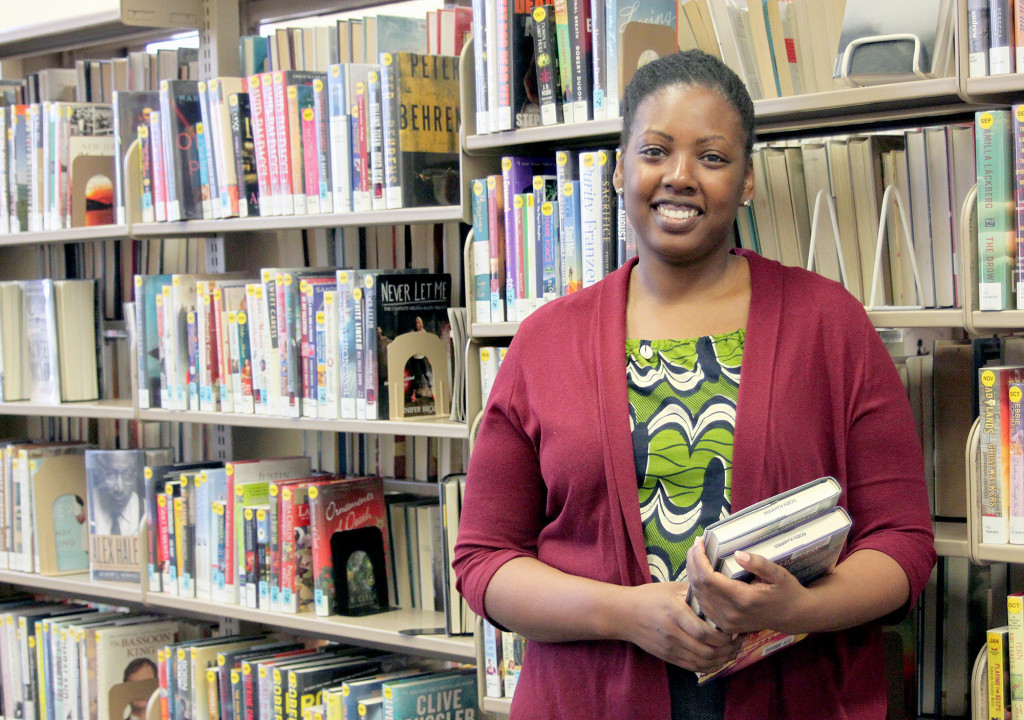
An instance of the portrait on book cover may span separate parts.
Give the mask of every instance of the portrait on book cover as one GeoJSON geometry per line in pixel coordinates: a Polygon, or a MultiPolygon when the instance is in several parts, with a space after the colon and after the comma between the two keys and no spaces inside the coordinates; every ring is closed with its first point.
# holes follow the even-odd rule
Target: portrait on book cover
{"type": "Polygon", "coordinates": [[[141,503],[144,459],[142,453],[131,451],[93,451],[87,453],[86,458],[90,508],[90,534],[95,535],[138,535],[142,518],[141,503]]]}

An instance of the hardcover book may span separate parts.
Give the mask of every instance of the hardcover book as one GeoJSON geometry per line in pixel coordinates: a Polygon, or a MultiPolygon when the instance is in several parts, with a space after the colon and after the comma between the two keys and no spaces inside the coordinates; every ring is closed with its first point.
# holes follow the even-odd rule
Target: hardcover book
{"type": "Polygon", "coordinates": [[[385,682],[382,689],[385,717],[412,720],[425,720],[443,708],[453,715],[460,713],[465,717],[476,716],[480,713],[475,668],[461,668],[422,677],[415,677],[385,682]]]}
{"type": "Polygon", "coordinates": [[[83,571],[89,566],[90,555],[85,523],[85,445],[72,445],[29,449],[18,454],[23,474],[22,502],[27,504],[23,517],[31,518],[30,527],[34,550],[33,569],[41,575],[57,575],[83,571]]]}
{"type": "Polygon", "coordinates": [[[117,91],[113,92],[115,152],[115,182],[116,222],[123,225],[126,221],[126,190],[124,174],[125,159],[132,144],[137,138],[139,125],[147,125],[151,111],[159,106],[159,93],[150,91],[117,91]]]}
{"type": "Polygon", "coordinates": [[[345,569],[332,567],[331,538],[336,532],[364,527],[376,527],[382,532],[386,556],[387,552],[387,524],[382,481],[379,477],[343,478],[327,484],[319,484],[309,488],[308,497],[312,538],[312,556],[315,581],[314,603],[317,616],[325,616],[335,613],[335,586],[339,576],[343,578],[345,569]]]}
{"type": "Polygon", "coordinates": [[[367,419],[387,419],[393,417],[391,392],[402,392],[403,416],[408,417],[439,415],[438,399],[444,389],[443,382],[448,372],[433,368],[430,355],[420,350],[405,358],[403,378],[389,377],[391,345],[404,335],[413,334],[405,340],[444,341],[450,336],[451,329],[447,311],[451,304],[451,276],[445,273],[383,273],[367,275],[364,283],[366,295],[366,327],[367,419]],[[369,409],[376,404],[376,415],[369,409]]]}
{"type": "Polygon", "coordinates": [[[976,112],[976,135],[978,236],[977,241],[979,310],[1007,310],[1016,305],[1012,294],[1013,278],[1017,261],[1017,251],[1014,203],[1014,173],[1012,133],[1012,122],[1009,109],[976,112]]]}
{"type": "Polygon", "coordinates": [[[385,200],[387,209],[453,204],[458,204],[459,186],[458,178],[459,86],[458,58],[454,57],[398,52],[381,54],[381,70],[385,200]]]}
{"type": "Polygon", "coordinates": [[[131,703],[134,711],[137,702],[142,705],[157,687],[157,672],[156,659],[158,650],[174,642],[178,632],[178,621],[168,620],[119,626],[96,628],[96,714],[92,720],[106,720],[112,717],[111,690],[124,683],[148,682],[148,692],[143,691],[136,694],[136,699],[131,703]]]}
{"type": "Polygon", "coordinates": [[[166,176],[168,180],[168,196],[167,211],[169,220],[203,219],[202,191],[197,144],[196,125],[202,121],[198,82],[189,80],[163,80],[160,87],[161,101],[160,110],[168,136],[163,139],[165,148],[172,150],[164,155],[166,176]]]}

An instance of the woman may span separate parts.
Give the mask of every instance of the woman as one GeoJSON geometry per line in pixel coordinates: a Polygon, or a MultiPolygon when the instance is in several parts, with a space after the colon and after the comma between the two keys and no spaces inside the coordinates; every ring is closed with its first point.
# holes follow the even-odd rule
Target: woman
{"type": "Polygon", "coordinates": [[[660,59],[638,70],[624,95],[621,157],[613,178],[638,239],[639,257],[596,285],[543,307],[521,324],[494,385],[471,461],[454,563],[461,591],[475,611],[529,638],[525,660],[512,705],[512,718],[885,718],[886,700],[879,619],[905,615],[926,583],[935,560],[920,446],[899,377],[860,304],[835,282],[734,249],[731,232],[737,209],[753,197],[753,106],[741,81],[720,62],[697,51],[660,59]],[[748,586],[712,572],[697,537],[710,522],[775,493],[828,474],[838,478],[854,526],[835,572],[804,589],[782,568],[750,555],[740,562],[758,578],[748,586]],[[812,636],[733,675],[694,688],[694,671],[711,671],[736,656],[741,634],[768,628],[812,636]],[[689,582],[716,629],[694,615],[685,601],[689,582]]]}

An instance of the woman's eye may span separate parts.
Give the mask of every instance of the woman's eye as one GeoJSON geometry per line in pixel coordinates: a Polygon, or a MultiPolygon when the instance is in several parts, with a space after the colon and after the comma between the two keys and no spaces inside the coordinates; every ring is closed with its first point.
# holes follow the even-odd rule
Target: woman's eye
{"type": "Polygon", "coordinates": [[[715,163],[722,163],[726,162],[726,158],[724,156],[711,152],[713,153],[708,153],[703,156],[703,159],[708,162],[715,163]]]}
{"type": "Polygon", "coordinates": [[[659,147],[655,146],[649,146],[647,147],[641,148],[640,153],[642,155],[650,157],[662,157],[665,153],[663,149],[659,147]]]}

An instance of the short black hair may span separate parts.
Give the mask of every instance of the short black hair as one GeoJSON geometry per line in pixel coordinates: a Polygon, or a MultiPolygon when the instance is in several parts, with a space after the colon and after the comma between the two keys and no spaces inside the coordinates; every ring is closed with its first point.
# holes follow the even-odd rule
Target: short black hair
{"type": "Polygon", "coordinates": [[[646,98],[664,88],[676,85],[695,85],[717,91],[737,112],[746,135],[745,150],[748,158],[752,151],[755,133],[755,118],[753,102],[743,81],[721,60],[700,50],[693,49],[664,56],[638,68],[625,90],[621,106],[623,121],[619,147],[624,148],[628,143],[637,109],[646,98]]]}

